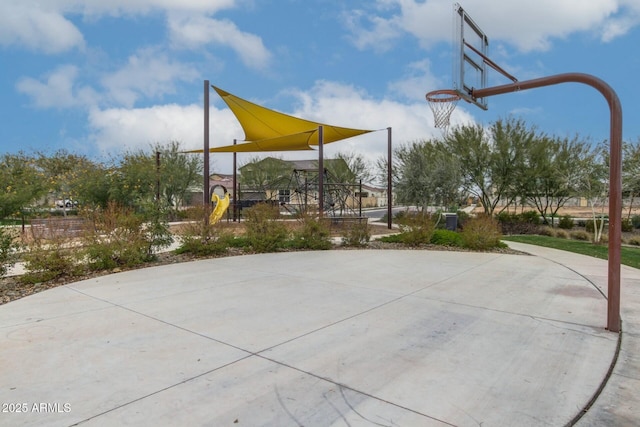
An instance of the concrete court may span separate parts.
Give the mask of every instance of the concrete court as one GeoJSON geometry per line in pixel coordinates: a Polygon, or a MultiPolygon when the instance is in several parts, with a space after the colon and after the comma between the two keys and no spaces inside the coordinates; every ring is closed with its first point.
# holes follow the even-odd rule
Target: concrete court
{"type": "MultiPolygon", "coordinates": [[[[70,284],[0,306],[0,403],[25,404],[26,413],[0,413],[1,426],[38,425],[341,426],[562,426],[574,420],[602,384],[614,358],[619,335],[606,331],[606,301],[600,287],[556,260],[539,256],[407,250],[335,250],[230,257],[130,271],[70,284]]],[[[595,418],[584,425],[597,425],[598,414],[607,416],[606,397],[595,418]]]]}

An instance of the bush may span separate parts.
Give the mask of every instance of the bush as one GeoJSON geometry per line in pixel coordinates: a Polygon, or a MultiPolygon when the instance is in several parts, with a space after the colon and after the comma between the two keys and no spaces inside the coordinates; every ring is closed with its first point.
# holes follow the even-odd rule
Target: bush
{"type": "Polygon", "coordinates": [[[431,243],[435,245],[446,246],[460,247],[464,245],[461,235],[457,232],[449,230],[443,229],[438,229],[434,231],[431,239],[431,243]]]}
{"type": "Polygon", "coordinates": [[[528,210],[530,211],[525,211],[518,215],[521,219],[522,222],[524,222],[536,225],[540,225],[542,221],[541,220],[539,212],[532,210],[528,210]]]}
{"type": "Polygon", "coordinates": [[[26,272],[18,279],[24,283],[39,283],[67,276],[72,277],[82,275],[85,269],[81,261],[83,257],[82,252],[77,250],[73,231],[68,229],[69,223],[59,218],[51,218],[41,227],[30,227],[30,243],[22,255],[26,272]]]}
{"type": "Polygon", "coordinates": [[[539,234],[540,216],[534,211],[527,211],[520,214],[511,214],[505,211],[504,211],[497,215],[497,219],[500,224],[502,234],[516,235],[527,234],[539,234]]]}
{"type": "Polygon", "coordinates": [[[26,272],[20,276],[19,280],[24,283],[35,283],[44,282],[66,276],[72,277],[82,275],[84,270],[78,259],[68,239],[56,237],[45,241],[41,240],[34,241],[22,255],[26,272]]]}
{"type": "Polygon", "coordinates": [[[367,221],[356,221],[351,223],[346,227],[342,233],[342,244],[346,246],[353,246],[357,247],[366,245],[370,241],[371,235],[367,221]]]}
{"type": "Polygon", "coordinates": [[[470,216],[467,212],[463,211],[457,211],[457,229],[461,230],[470,218],[470,216]]]}
{"type": "Polygon", "coordinates": [[[555,237],[564,239],[568,239],[569,237],[569,232],[563,229],[557,229],[555,233],[555,237]]]}
{"type": "Polygon", "coordinates": [[[555,237],[556,235],[556,230],[549,226],[538,227],[538,232],[537,234],[544,236],[555,237]]]}
{"type": "Polygon", "coordinates": [[[565,215],[560,218],[558,226],[561,229],[567,230],[571,230],[574,226],[574,221],[571,216],[565,215]]]}
{"type": "Polygon", "coordinates": [[[203,206],[196,206],[183,211],[180,211],[189,222],[182,225],[177,233],[180,245],[174,252],[178,254],[190,253],[196,256],[217,256],[226,254],[234,236],[232,232],[225,231],[222,223],[211,224],[207,221],[205,222],[205,212],[203,206]]]}
{"type": "Polygon", "coordinates": [[[155,259],[155,250],[169,245],[173,240],[169,231],[167,223],[162,220],[162,212],[155,207],[137,214],[131,209],[111,203],[104,209],[99,209],[83,212],[89,224],[83,236],[84,252],[88,268],[94,271],[110,269],[118,267],[132,267],[155,259]]]}
{"type": "Polygon", "coordinates": [[[640,228],[640,215],[634,215],[633,217],[632,215],[631,221],[634,228],[636,229],[640,228]]]}
{"type": "Polygon", "coordinates": [[[4,277],[7,273],[9,268],[15,264],[16,258],[16,252],[19,248],[19,246],[16,242],[16,233],[14,233],[12,229],[4,226],[0,226],[0,278],[4,277]]]}
{"type": "Polygon", "coordinates": [[[252,207],[244,210],[243,213],[246,220],[246,236],[250,245],[254,251],[260,253],[273,252],[283,248],[285,244],[288,234],[287,228],[282,222],[278,221],[279,217],[279,208],[265,203],[258,203],[252,207]]]}
{"type": "Polygon", "coordinates": [[[636,246],[640,246],[640,236],[633,236],[628,239],[628,244],[636,246]]]}
{"type": "Polygon", "coordinates": [[[621,231],[624,232],[632,232],[634,227],[634,226],[631,220],[627,218],[628,219],[622,219],[621,224],[621,231]]]}
{"type": "Polygon", "coordinates": [[[583,241],[587,241],[591,240],[591,234],[585,231],[579,230],[575,231],[571,231],[570,234],[571,239],[583,241]]]}
{"type": "Polygon", "coordinates": [[[300,229],[294,233],[292,244],[294,248],[300,249],[323,250],[330,249],[332,245],[330,236],[330,230],[325,223],[311,216],[303,214],[300,218],[302,223],[300,229]]]}
{"type": "Polygon", "coordinates": [[[595,232],[595,228],[597,225],[598,229],[601,225],[602,221],[605,221],[605,229],[608,222],[608,217],[604,216],[598,216],[595,221],[592,219],[587,220],[585,224],[585,231],[590,232],[588,233],[593,233],[595,232]]]}
{"type": "Polygon", "coordinates": [[[470,220],[465,226],[461,233],[462,240],[465,247],[475,250],[484,250],[504,246],[500,241],[502,236],[499,223],[491,217],[485,215],[481,215],[470,220]]]}
{"type": "Polygon", "coordinates": [[[401,222],[399,224],[403,243],[412,246],[418,246],[422,244],[429,244],[435,230],[435,223],[430,214],[419,212],[413,212],[405,215],[401,222]]]}

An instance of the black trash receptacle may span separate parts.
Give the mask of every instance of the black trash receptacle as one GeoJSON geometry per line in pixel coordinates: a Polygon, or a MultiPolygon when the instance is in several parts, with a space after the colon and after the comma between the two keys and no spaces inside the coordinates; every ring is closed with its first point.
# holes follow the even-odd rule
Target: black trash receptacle
{"type": "Polygon", "coordinates": [[[455,213],[445,213],[445,228],[448,230],[452,231],[456,231],[457,229],[457,214],[455,213]]]}

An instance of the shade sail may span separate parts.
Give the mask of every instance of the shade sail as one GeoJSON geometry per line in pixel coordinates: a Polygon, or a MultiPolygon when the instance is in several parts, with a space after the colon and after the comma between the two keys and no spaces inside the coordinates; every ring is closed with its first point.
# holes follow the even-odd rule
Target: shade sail
{"type": "Polygon", "coordinates": [[[354,129],[330,125],[298,118],[266,108],[245,100],[216,87],[212,86],[230,108],[238,120],[245,133],[245,143],[221,147],[211,148],[211,152],[279,151],[310,150],[312,146],[319,144],[317,131],[319,126],[323,126],[323,145],[370,132],[373,130],[354,129]]]}
{"type": "MultiPolygon", "coordinates": [[[[312,150],[309,144],[310,137],[318,130],[313,130],[269,139],[256,141],[247,142],[239,144],[210,148],[208,152],[243,152],[276,151],[291,151],[312,150]]],[[[203,153],[204,149],[186,151],[189,153],[203,153]]]]}

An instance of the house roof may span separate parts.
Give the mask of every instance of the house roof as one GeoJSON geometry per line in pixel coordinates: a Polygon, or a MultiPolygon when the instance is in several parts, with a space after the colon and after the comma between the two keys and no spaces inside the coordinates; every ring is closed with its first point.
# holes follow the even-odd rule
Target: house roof
{"type": "MultiPolygon", "coordinates": [[[[255,163],[270,162],[277,161],[291,168],[291,170],[314,171],[318,171],[318,160],[287,160],[279,159],[272,157],[267,157],[255,163]]],[[[345,162],[345,159],[324,159],[324,163],[325,167],[329,166],[334,163],[345,162]]],[[[241,171],[246,168],[254,165],[254,163],[249,163],[242,166],[238,169],[241,171]]]]}
{"type": "MultiPolygon", "coordinates": [[[[269,109],[240,98],[214,86],[212,86],[234,113],[244,131],[246,143],[210,148],[209,152],[243,152],[310,150],[319,145],[318,127],[323,126],[323,134],[322,143],[326,144],[368,133],[373,130],[354,129],[325,124],[307,120],[292,116],[269,109]]],[[[202,152],[205,150],[191,150],[192,153],[202,152]]]]}

